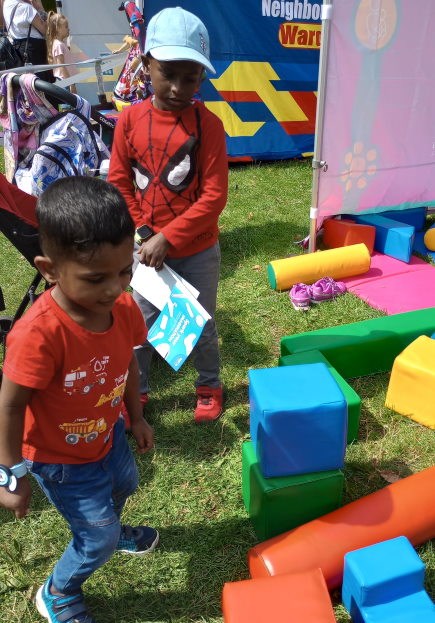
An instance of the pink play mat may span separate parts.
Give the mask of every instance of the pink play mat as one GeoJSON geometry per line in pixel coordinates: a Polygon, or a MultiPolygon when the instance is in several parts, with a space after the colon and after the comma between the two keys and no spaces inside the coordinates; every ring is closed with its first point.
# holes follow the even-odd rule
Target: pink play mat
{"type": "Polygon", "coordinates": [[[371,267],[367,273],[353,277],[342,279],[349,291],[357,296],[374,308],[384,311],[388,315],[432,307],[435,307],[435,267],[420,259],[413,256],[409,264],[376,252],[371,259],[371,267]]]}

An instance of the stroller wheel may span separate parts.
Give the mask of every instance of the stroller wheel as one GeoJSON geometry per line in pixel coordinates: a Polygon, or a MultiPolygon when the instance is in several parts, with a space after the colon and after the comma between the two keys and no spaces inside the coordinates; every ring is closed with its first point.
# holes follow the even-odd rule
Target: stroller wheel
{"type": "MultiPolygon", "coordinates": [[[[13,322],[13,317],[5,316],[0,316],[0,344],[3,349],[3,356],[4,354],[4,347],[6,340],[6,335],[10,330],[12,326],[13,322]]],[[[2,381],[2,369],[0,366],[0,386],[2,381]]]]}
{"type": "Polygon", "coordinates": [[[11,316],[0,316],[0,331],[6,333],[10,331],[14,318],[11,316]]]}
{"type": "Polygon", "coordinates": [[[0,336],[3,337],[9,332],[12,326],[13,321],[13,317],[7,316],[0,316],[0,336]]]}

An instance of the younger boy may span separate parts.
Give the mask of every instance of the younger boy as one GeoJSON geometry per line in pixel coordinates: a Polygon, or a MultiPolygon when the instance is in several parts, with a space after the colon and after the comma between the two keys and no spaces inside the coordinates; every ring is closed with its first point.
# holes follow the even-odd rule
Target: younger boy
{"type": "Polygon", "coordinates": [[[124,292],[131,278],[134,226],[122,195],[112,185],[95,178],[70,177],[55,182],[39,198],[37,208],[42,256],[35,257],[35,264],[48,282],[55,285],[42,294],[9,334],[0,397],[0,504],[20,518],[28,513],[31,491],[26,472],[30,471],[45,494],[66,520],[72,533],[72,539],[55,566],[52,574],[36,594],[36,605],[40,613],[52,623],[95,623],[83,600],[82,583],[118,550],[134,554],[151,552],[158,543],[158,531],[146,526],[132,527],[120,524],[122,507],[138,485],[138,472],[126,438],[123,420],[119,418],[120,404],[124,400],[131,423],[131,430],[141,454],[153,448],[153,430],[143,418],[139,399],[138,370],[132,348],[145,340],[146,330],[140,311],[130,295],[124,292]]]}
{"type": "MultiPolygon", "coordinates": [[[[218,239],[218,218],[226,203],[228,184],[228,169],[224,128],[220,119],[193,97],[198,90],[206,70],[215,73],[209,57],[209,37],[205,26],[197,16],[179,7],[164,9],[152,17],[148,25],[143,63],[154,92],[153,97],[125,109],[117,122],[112,149],[108,179],[119,188],[125,198],[136,227],[136,238],[139,261],[158,270],[164,262],[188,281],[200,292],[198,300],[211,315],[193,352],[194,364],[198,373],[196,384],[197,403],[194,415],[196,422],[213,421],[221,415],[223,406],[223,392],[220,377],[220,361],[217,330],[214,318],[220,267],[220,249],[218,239]]],[[[148,342],[135,350],[140,369],[140,391],[143,405],[148,401],[150,365],[153,349],[148,342]]],[[[160,311],[135,291],[134,295],[149,327],[154,323],[160,311]]]]}

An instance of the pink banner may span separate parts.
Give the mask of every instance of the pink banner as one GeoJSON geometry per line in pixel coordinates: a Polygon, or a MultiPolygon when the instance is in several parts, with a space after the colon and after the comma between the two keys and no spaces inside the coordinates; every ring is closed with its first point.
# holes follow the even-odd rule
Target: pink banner
{"type": "Polygon", "coordinates": [[[327,171],[320,171],[318,203],[320,217],[342,213],[373,212],[435,204],[435,0],[334,0],[333,6],[327,67],[323,137],[321,159],[327,162],[327,171]]]}

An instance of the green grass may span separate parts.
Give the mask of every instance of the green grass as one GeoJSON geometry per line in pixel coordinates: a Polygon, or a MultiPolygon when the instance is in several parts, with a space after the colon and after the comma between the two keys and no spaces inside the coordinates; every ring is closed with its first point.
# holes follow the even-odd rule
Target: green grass
{"type": "MultiPolygon", "coordinates": [[[[219,422],[199,427],[192,424],[194,370],[187,363],[177,375],[161,360],[154,365],[152,398],[147,413],[155,428],[156,448],[151,456],[137,457],[142,479],[140,490],[130,499],[124,515],[130,524],[146,522],[159,528],[162,546],[149,557],[133,558],[117,554],[85,584],[88,601],[97,620],[113,623],[171,622],[178,623],[221,622],[220,600],[223,583],[248,577],[246,553],[257,541],[241,499],[241,442],[249,437],[247,381],[247,369],[277,365],[280,336],[383,315],[350,294],[313,308],[306,314],[294,311],[286,293],[276,293],[268,286],[266,268],[268,261],[301,251],[292,243],[306,236],[311,193],[311,163],[306,160],[231,168],[229,203],[221,218],[222,269],[217,316],[222,349],[223,376],[228,396],[225,414],[219,422]]],[[[435,440],[433,432],[384,408],[388,374],[356,379],[352,385],[364,400],[359,442],[347,449],[344,499],[345,503],[383,487],[390,475],[406,476],[434,464],[435,440]]],[[[0,510],[0,620],[10,623],[35,623],[41,620],[30,600],[38,585],[45,579],[69,538],[63,521],[36,490],[30,517],[20,522],[0,510]]],[[[10,312],[14,310],[33,272],[6,240],[0,237],[0,280],[10,312]]],[[[435,594],[435,555],[431,542],[418,549],[427,565],[428,589],[435,594]]],[[[351,621],[339,602],[338,592],[333,595],[338,623],[351,621]]]]}

